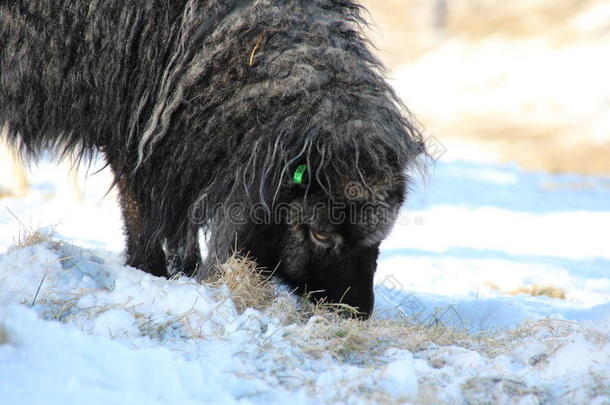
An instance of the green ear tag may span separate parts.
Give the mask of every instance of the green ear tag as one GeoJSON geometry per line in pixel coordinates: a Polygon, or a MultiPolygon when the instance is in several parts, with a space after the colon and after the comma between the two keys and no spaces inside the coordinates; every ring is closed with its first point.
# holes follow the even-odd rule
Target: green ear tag
{"type": "Polygon", "coordinates": [[[296,170],[294,174],[293,179],[294,184],[302,184],[304,174],[307,169],[307,165],[299,165],[296,170]]]}

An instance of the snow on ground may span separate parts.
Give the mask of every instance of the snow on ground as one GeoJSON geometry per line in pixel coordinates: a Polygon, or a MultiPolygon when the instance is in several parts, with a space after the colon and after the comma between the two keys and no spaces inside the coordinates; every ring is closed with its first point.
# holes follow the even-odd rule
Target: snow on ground
{"type": "Polygon", "coordinates": [[[378,279],[420,295],[431,294],[420,298],[423,313],[431,313],[434,307],[456,303],[462,318],[459,324],[481,329],[510,326],[525,319],[539,316],[573,320],[610,320],[610,252],[605,234],[610,224],[610,178],[523,172],[516,167],[452,161],[434,167],[430,174],[431,182],[415,191],[395,230],[384,243],[378,279]],[[505,293],[522,287],[546,285],[565,291],[566,300],[527,296],[507,297],[505,293]],[[505,312],[508,317],[495,317],[494,312],[505,312]],[[488,311],[481,311],[482,302],[489,306],[488,311]]]}
{"type": "Polygon", "coordinates": [[[375,318],[365,325],[321,316],[298,320],[289,317],[292,300],[281,288],[273,306],[240,311],[227,289],[197,284],[187,279],[163,280],[122,265],[123,238],[115,191],[107,193],[109,174],[105,171],[89,176],[83,203],[67,197],[66,173],[46,161],[32,172],[32,191],[24,197],[0,199],[0,285],[0,402],[10,404],[79,404],[324,403],[581,403],[610,404],[610,256],[604,231],[610,228],[610,178],[525,172],[514,166],[460,160],[448,154],[430,169],[426,179],[414,188],[393,232],[383,245],[376,282],[377,300],[375,318]],[[21,229],[51,226],[56,232],[52,240],[16,249],[11,248],[21,229]],[[564,299],[520,293],[545,288],[564,299]]]}

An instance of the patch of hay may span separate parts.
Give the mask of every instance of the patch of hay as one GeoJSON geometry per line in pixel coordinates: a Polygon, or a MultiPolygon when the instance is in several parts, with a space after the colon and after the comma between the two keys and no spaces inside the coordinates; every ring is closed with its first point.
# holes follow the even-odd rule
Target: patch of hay
{"type": "Polygon", "coordinates": [[[552,286],[534,285],[532,286],[523,286],[509,292],[509,294],[514,295],[526,294],[533,296],[546,296],[551,298],[566,299],[566,292],[564,289],[552,286]]]}
{"type": "Polygon", "coordinates": [[[269,306],[276,294],[275,289],[275,284],[272,282],[268,273],[261,269],[257,268],[256,264],[251,258],[240,256],[235,254],[225,263],[218,266],[215,279],[208,283],[211,287],[220,287],[224,285],[228,288],[231,293],[234,304],[238,312],[242,313],[246,308],[253,308],[259,310],[269,306]]]}
{"type": "Polygon", "coordinates": [[[58,247],[60,242],[54,241],[55,233],[55,226],[40,228],[34,228],[25,224],[22,220],[15,215],[12,211],[8,210],[11,215],[19,222],[19,229],[17,235],[13,240],[13,245],[7,249],[9,252],[21,249],[30,246],[32,246],[44,243],[52,243],[54,247],[58,247]]]}
{"type": "Polygon", "coordinates": [[[7,344],[9,341],[8,334],[4,326],[0,325],[0,345],[7,344]]]}
{"type": "Polygon", "coordinates": [[[306,297],[296,298],[286,291],[279,289],[268,273],[256,267],[256,263],[251,258],[234,255],[224,264],[219,266],[216,278],[208,285],[218,288],[224,285],[230,292],[237,310],[241,313],[248,308],[254,308],[267,315],[277,318],[286,329],[286,336],[293,344],[309,354],[315,356],[329,355],[344,361],[366,362],[373,361],[385,350],[391,347],[399,347],[415,352],[434,344],[443,346],[448,345],[479,347],[490,338],[483,334],[472,334],[464,330],[447,327],[439,323],[421,324],[409,318],[385,320],[375,318],[364,321],[354,316],[358,314],[356,309],[344,304],[329,303],[324,301],[312,302],[306,297]]]}
{"type": "Polygon", "coordinates": [[[20,233],[13,245],[9,250],[16,250],[24,248],[30,246],[32,246],[49,242],[53,242],[54,232],[47,232],[46,230],[42,230],[38,229],[33,231],[28,230],[20,233]]]}
{"type": "MultiPolygon", "coordinates": [[[[501,356],[512,356],[517,348],[535,341],[544,341],[545,347],[524,362],[532,367],[543,366],[559,350],[570,342],[570,335],[575,332],[582,333],[589,341],[607,345],[608,337],[594,330],[589,331],[583,330],[582,325],[567,321],[547,319],[527,322],[515,330],[504,332],[470,332],[464,329],[448,327],[439,322],[423,323],[414,318],[370,319],[365,321],[345,315],[349,308],[321,302],[311,303],[304,298],[296,299],[287,292],[269,285],[269,279],[257,269],[252,261],[233,257],[220,277],[231,284],[229,288],[236,296],[241,298],[241,309],[250,302],[264,314],[280,320],[282,336],[294,347],[314,358],[333,357],[336,361],[368,367],[372,374],[388,363],[387,350],[401,349],[410,351],[416,359],[425,361],[431,368],[440,370],[452,366],[445,361],[458,350],[465,349],[491,359],[501,356]],[[256,291],[262,292],[263,296],[256,296],[256,291]]],[[[532,385],[518,379],[503,376],[493,377],[475,377],[465,380],[460,387],[468,403],[478,404],[497,402],[548,401],[550,397],[549,387],[532,385]]],[[[419,377],[419,394],[416,403],[429,404],[439,403],[442,388],[433,373],[419,377]]],[[[368,391],[355,383],[353,389],[372,402],[399,403],[379,391],[368,391]]],[[[603,375],[592,389],[591,398],[603,391],[603,375]]],[[[304,380],[303,385],[315,390],[315,381],[304,380]]],[[[272,350],[270,344],[261,346],[261,350],[272,350]]],[[[540,288],[531,292],[550,292],[540,288]]]]}
{"type": "Polygon", "coordinates": [[[566,290],[562,288],[557,287],[550,285],[540,285],[536,284],[527,286],[521,286],[515,289],[509,290],[505,290],[501,288],[495,284],[490,282],[486,282],[485,285],[490,288],[494,290],[502,292],[509,295],[517,295],[524,294],[534,296],[536,297],[541,296],[546,296],[551,298],[566,299],[566,290]]]}
{"type": "Polygon", "coordinates": [[[521,381],[499,377],[472,377],[461,386],[467,403],[472,404],[509,403],[517,403],[521,401],[543,400],[543,402],[549,399],[547,394],[542,390],[530,387],[521,381]]]}

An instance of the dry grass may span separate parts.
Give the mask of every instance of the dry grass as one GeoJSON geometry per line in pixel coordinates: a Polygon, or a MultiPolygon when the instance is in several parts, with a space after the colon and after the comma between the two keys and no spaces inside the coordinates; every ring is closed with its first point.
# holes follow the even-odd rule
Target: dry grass
{"type": "Polygon", "coordinates": [[[514,295],[526,294],[533,296],[546,296],[551,298],[566,299],[566,292],[564,289],[551,286],[532,285],[534,286],[523,286],[509,292],[509,294],[514,295]]]}
{"type": "MultiPolygon", "coordinates": [[[[535,334],[542,328],[553,329],[553,333],[562,334],[565,324],[550,321],[531,324],[502,337],[491,335],[487,333],[471,333],[464,329],[448,327],[442,324],[442,313],[452,309],[447,307],[431,322],[424,323],[409,317],[395,318],[387,320],[375,318],[365,321],[355,318],[357,311],[347,305],[322,302],[313,303],[306,298],[297,299],[287,291],[278,289],[278,285],[271,280],[269,273],[257,268],[255,262],[251,258],[234,255],[224,264],[219,266],[216,279],[206,284],[215,289],[225,285],[239,314],[251,307],[266,315],[276,317],[287,330],[286,336],[296,346],[311,355],[318,356],[329,354],[342,361],[373,362],[386,348],[397,347],[414,352],[426,351],[431,345],[442,346],[456,346],[480,352],[492,356],[505,352],[519,341],[535,334]]],[[[191,312],[161,320],[142,319],[139,327],[144,335],[160,336],[167,327],[177,324],[188,326],[190,316],[196,316],[191,312]]],[[[54,309],[52,314],[47,314],[50,318],[66,322],[81,293],[75,291],[73,299],[54,302],[52,297],[44,297],[45,303],[54,309]]],[[[46,242],[52,242],[52,234],[35,231],[21,233],[15,248],[46,242]]],[[[565,293],[560,289],[548,286],[523,287],[514,293],[563,297],[565,293]]],[[[438,359],[429,360],[441,368],[442,362],[438,359]]],[[[110,308],[90,308],[91,311],[105,311],[110,308]]]]}
{"type": "MultiPolygon", "coordinates": [[[[188,327],[188,317],[193,314],[191,310],[186,313],[174,316],[170,316],[163,320],[157,320],[141,316],[142,315],[136,316],[140,321],[137,326],[142,335],[161,341],[168,332],[179,329],[184,326],[184,327],[188,327]]],[[[183,336],[192,338],[196,337],[192,333],[188,336],[183,336]]]]}
{"type": "Polygon", "coordinates": [[[498,286],[490,282],[486,282],[485,285],[490,288],[494,290],[502,292],[506,294],[513,295],[517,295],[524,294],[533,296],[537,297],[540,296],[544,296],[552,298],[562,299],[566,299],[566,290],[562,288],[557,287],[550,285],[537,285],[539,284],[521,286],[515,289],[510,290],[506,290],[502,289],[498,286]]]}
{"type": "MultiPolygon", "coordinates": [[[[235,255],[218,268],[218,277],[210,283],[211,287],[226,287],[223,292],[229,291],[239,314],[253,307],[264,318],[272,317],[280,321],[277,330],[286,344],[304,355],[316,358],[332,357],[339,363],[356,365],[362,369],[362,382],[345,382],[359,397],[371,402],[386,403],[401,403],[381,390],[371,388],[370,378],[377,378],[391,359],[385,352],[389,349],[409,350],[415,358],[428,364],[433,372],[418,374],[419,394],[416,402],[436,404],[445,396],[438,377],[444,372],[460,377],[460,371],[448,360],[466,350],[478,353],[485,361],[500,356],[514,357],[516,349],[533,342],[537,347],[542,343],[543,347],[524,360],[514,359],[533,369],[545,367],[556,353],[570,343],[572,333],[576,332],[591,342],[601,347],[608,344],[609,337],[605,334],[573,322],[554,320],[543,320],[527,323],[513,331],[502,333],[473,333],[463,329],[448,327],[442,324],[443,314],[452,308],[441,309],[432,322],[425,323],[406,316],[389,319],[373,319],[362,321],[350,316],[356,314],[352,307],[321,302],[312,303],[305,299],[297,299],[287,291],[280,288],[271,280],[269,274],[260,270],[250,258],[235,255]]],[[[549,399],[550,386],[533,386],[500,374],[496,377],[477,377],[461,379],[458,386],[463,397],[468,403],[504,403],[535,399],[543,402],[549,399]]],[[[172,339],[205,339],[222,336],[222,324],[217,330],[197,328],[203,315],[196,310],[154,319],[149,315],[139,314],[135,304],[126,303],[115,308],[125,309],[135,317],[140,334],[162,342],[172,339]]],[[[47,307],[43,315],[47,319],[78,324],[79,319],[96,317],[114,306],[81,308],[76,305],[87,290],[78,290],[60,296],[46,294],[38,300],[47,307]]],[[[303,379],[302,385],[313,392],[320,389],[309,376],[286,374],[286,368],[298,364],[293,351],[285,353],[274,348],[274,340],[260,337],[260,353],[268,353],[278,365],[271,373],[283,382],[283,375],[303,379]]],[[[583,383],[590,398],[607,393],[607,388],[604,384],[605,375],[591,375],[590,381],[583,383]]],[[[20,246],[52,241],[47,232],[24,232],[19,236],[20,246]]],[[[540,286],[519,289],[521,294],[560,296],[559,289],[540,286]]],[[[5,330],[0,324],[0,345],[10,342],[5,330]]],[[[254,333],[265,333],[255,324],[254,333]]],[[[195,282],[191,280],[180,279],[173,282],[195,282]]],[[[260,326],[269,324],[261,319],[260,326]]],[[[244,324],[243,328],[253,327],[244,324]]]]}
{"type": "Polygon", "coordinates": [[[287,336],[297,346],[310,355],[319,356],[325,354],[330,354],[337,359],[346,360],[370,361],[385,349],[398,345],[412,351],[417,351],[432,344],[443,345],[479,345],[487,338],[484,334],[474,335],[462,330],[447,327],[438,322],[427,325],[415,322],[411,319],[386,320],[374,319],[363,321],[356,318],[357,310],[349,305],[329,303],[322,301],[313,303],[306,297],[296,300],[286,292],[278,292],[276,284],[270,280],[268,273],[256,268],[256,264],[251,259],[234,255],[224,264],[219,267],[219,276],[209,285],[215,287],[226,286],[239,313],[243,313],[246,308],[254,308],[279,319],[284,326],[297,325],[297,330],[287,336]]]}
{"type": "Polygon", "coordinates": [[[251,258],[240,256],[235,254],[225,263],[217,267],[216,278],[208,284],[213,287],[226,286],[231,293],[233,301],[238,312],[242,312],[247,308],[262,309],[269,305],[275,295],[275,285],[271,281],[269,275],[262,270],[257,268],[255,263],[251,258]]]}
{"type": "Polygon", "coordinates": [[[39,244],[46,243],[54,243],[57,247],[60,243],[53,240],[55,235],[55,226],[40,228],[35,228],[28,225],[7,208],[9,212],[19,223],[19,228],[16,236],[13,240],[13,245],[7,251],[12,251],[39,244]]]}
{"type": "MultiPolygon", "coordinates": [[[[258,309],[264,316],[272,316],[278,319],[283,327],[282,334],[293,346],[316,358],[330,355],[338,361],[375,367],[383,363],[383,353],[390,348],[405,349],[428,362],[431,367],[440,369],[445,367],[444,352],[460,348],[474,351],[491,359],[501,355],[511,356],[512,352],[526,342],[543,338],[547,349],[530,359],[530,367],[543,362],[566,344],[571,333],[578,329],[590,341],[601,345],[608,344],[608,337],[594,330],[587,330],[573,322],[558,320],[541,320],[528,322],[516,329],[506,333],[478,332],[474,333],[464,329],[445,326],[441,321],[424,323],[408,317],[388,319],[373,319],[362,321],[350,316],[350,307],[322,303],[313,304],[305,299],[297,300],[288,293],[277,290],[276,285],[270,282],[267,276],[257,269],[251,260],[234,256],[223,267],[223,271],[216,282],[216,286],[223,284],[227,285],[240,312],[249,307],[258,309]]],[[[521,382],[509,380],[485,381],[473,379],[465,383],[464,391],[471,394],[472,403],[478,403],[476,393],[479,388],[489,386],[498,398],[505,396],[511,398],[533,396],[543,400],[546,394],[537,388],[525,386],[521,382]]],[[[562,290],[545,286],[533,286],[521,289],[521,293],[562,297],[562,290]]],[[[434,385],[427,387],[421,386],[422,395],[434,397],[434,385]]],[[[263,345],[260,350],[269,349],[263,345]]]]}
{"type": "MultiPolygon", "coordinates": [[[[454,355],[456,350],[470,350],[490,359],[502,355],[512,357],[515,349],[529,342],[543,342],[545,348],[528,360],[530,367],[543,366],[552,355],[570,342],[570,334],[577,330],[591,342],[601,345],[608,345],[608,336],[594,330],[586,330],[582,325],[566,321],[545,320],[527,323],[513,331],[499,334],[483,333],[471,333],[465,330],[445,326],[439,321],[422,323],[408,317],[362,321],[346,315],[354,315],[350,307],[321,302],[314,304],[306,300],[299,300],[270,280],[268,274],[258,269],[251,259],[235,255],[219,268],[218,276],[209,286],[216,287],[226,286],[238,312],[242,313],[249,308],[257,309],[262,317],[272,317],[278,320],[280,328],[275,333],[280,333],[284,341],[303,354],[317,358],[331,356],[339,362],[358,365],[366,373],[379,373],[390,359],[384,353],[389,349],[404,349],[412,353],[417,359],[425,361],[434,371],[453,366],[445,360],[454,355]]],[[[461,391],[469,403],[507,402],[532,397],[542,401],[548,399],[548,390],[543,387],[530,386],[520,381],[500,376],[496,378],[479,377],[462,380],[461,391]]],[[[214,332],[191,327],[191,321],[203,315],[194,310],[157,319],[137,313],[136,305],[125,305],[116,307],[127,310],[137,319],[137,326],[141,334],[160,341],[176,338],[185,339],[209,339],[214,332]]],[[[94,317],[114,307],[79,308],[77,313],[72,311],[84,291],[73,291],[74,296],[53,302],[53,296],[43,297],[50,313],[45,314],[46,318],[68,322],[74,317],[94,317]]],[[[420,394],[416,403],[439,403],[443,389],[434,373],[418,376],[420,394]]],[[[278,380],[286,373],[285,368],[299,361],[291,357],[294,352],[283,353],[274,348],[273,339],[262,338],[259,345],[261,354],[267,351],[277,365],[278,380]]],[[[362,383],[348,382],[361,398],[374,402],[392,403],[385,392],[370,387],[364,377],[362,383]]],[[[592,380],[592,394],[604,392],[603,375],[599,375],[598,382],[592,380]]],[[[294,376],[303,379],[302,385],[313,391],[319,388],[305,376],[294,376]]],[[[0,324],[0,344],[8,342],[7,335],[0,324]]]]}
{"type": "Polygon", "coordinates": [[[40,229],[34,230],[26,229],[20,231],[18,236],[13,245],[9,250],[9,251],[21,249],[27,247],[49,242],[50,243],[58,243],[53,241],[54,235],[53,231],[49,232],[40,229]]]}
{"type": "MultiPolygon", "coordinates": [[[[544,170],[555,173],[570,172],[589,174],[609,173],[610,169],[607,157],[607,151],[610,147],[610,142],[598,140],[594,141],[587,137],[582,137],[582,128],[560,124],[551,123],[545,124],[527,122],[523,123],[523,117],[512,116],[499,112],[492,115],[463,113],[461,119],[450,124],[435,127],[430,125],[435,132],[444,134],[442,140],[450,141],[464,139],[468,139],[492,148],[499,154],[502,160],[518,162],[523,168],[535,170],[544,170]]],[[[433,122],[434,117],[427,117],[427,121],[433,122]]]]}
{"type": "Polygon", "coordinates": [[[520,381],[501,377],[473,377],[468,380],[462,386],[463,394],[467,403],[472,405],[498,403],[517,403],[526,397],[534,398],[538,401],[544,402],[549,399],[549,394],[543,390],[533,387],[529,387],[524,383],[520,381]]]}
{"type": "Polygon", "coordinates": [[[5,328],[3,327],[5,326],[0,325],[0,345],[7,344],[9,341],[8,333],[7,333],[5,328]]]}
{"type": "Polygon", "coordinates": [[[471,334],[464,330],[447,327],[440,322],[421,324],[409,318],[387,320],[375,319],[364,321],[355,318],[357,311],[348,305],[320,302],[312,303],[306,298],[294,299],[286,292],[278,292],[276,284],[270,281],[269,276],[257,268],[253,260],[235,255],[219,268],[218,278],[210,284],[215,287],[227,286],[238,311],[242,312],[247,308],[254,308],[264,313],[278,318],[284,326],[296,325],[297,329],[286,336],[307,353],[315,356],[329,354],[338,359],[346,360],[371,361],[386,348],[399,346],[412,351],[418,351],[432,344],[444,346],[453,345],[478,348],[486,344],[491,345],[491,338],[484,334],[471,334]]]}

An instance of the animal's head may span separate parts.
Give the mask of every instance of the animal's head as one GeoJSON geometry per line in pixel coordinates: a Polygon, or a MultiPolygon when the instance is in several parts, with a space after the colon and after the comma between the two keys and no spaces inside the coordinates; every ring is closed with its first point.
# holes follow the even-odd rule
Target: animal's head
{"type": "Polygon", "coordinates": [[[238,250],[251,253],[258,265],[271,271],[299,293],[334,303],[344,303],[356,308],[366,318],[372,312],[374,302],[373,281],[381,242],[390,232],[405,196],[407,181],[406,172],[424,149],[419,132],[402,114],[392,93],[381,83],[355,96],[353,88],[335,89],[328,98],[321,98],[312,106],[303,106],[300,100],[293,101],[301,107],[295,115],[276,108],[278,124],[267,131],[261,131],[258,139],[241,159],[245,164],[236,171],[236,190],[241,193],[235,200],[251,200],[263,205],[254,215],[250,212],[249,224],[236,233],[238,250]]]}
{"type": "Polygon", "coordinates": [[[266,268],[299,293],[308,295],[315,300],[323,300],[329,303],[343,303],[357,309],[361,317],[366,318],[370,315],[374,303],[373,280],[376,269],[380,243],[390,232],[404,198],[406,181],[402,172],[364,177],[357,176],[340,178],[326,186],[316,180],[315,169],[303,164],[296,166],[290,179],[292,183],[278,204],[274,205],[270,216],[255,218],[256,230],[243,248],[252,254],[259,265],[266,268]]]}
{"type": "MultiPolygon", "coordinates": [[[[366,318],[374,305],[373,281],[380,244],[390,231],[404,197],[407,182],[405,173],[424,149],[420,132],[382,75],[383,68],[371,53],[359,32],[357,7],[348,6],[349,2],[293,2],[306,18],[299,21],[299,14],[287,13],[291,20],[278,26],[275,34],[267,33],[253,66],[242,76],[249,80],[231,99],[224,110],[213,118],[220,134],[239,134],[234,141],[215,134],[209,138],[231,145],[231,164],[219,170],[212,195],[230,194],[220,203],[246,203],[249,218],[239,218],[243,224],[221,224],[213,250],[221,250],[220,261],[228,244],[237,245],[237,250],[251,255],[259,265],[271,271],[299,293],[356,307],[366,318]],[[298,168],[305,165],[300,181],[295,181],[298,168]],[[284,27],[291,27],[290,35],[281,34],[284,27]],[[298,38],[298,47],[286,38],[298,38]],[[315,20],[315,31],[308,22],[315,20]]],[[[214,89],[223,89],[224,82],[214,89]]]]}

